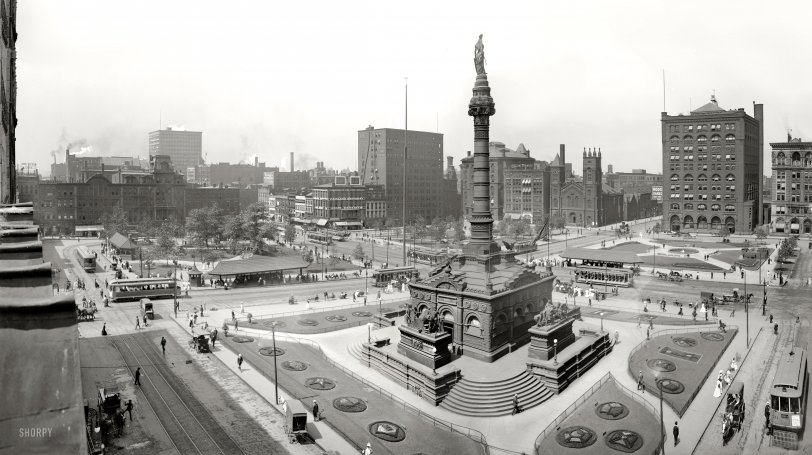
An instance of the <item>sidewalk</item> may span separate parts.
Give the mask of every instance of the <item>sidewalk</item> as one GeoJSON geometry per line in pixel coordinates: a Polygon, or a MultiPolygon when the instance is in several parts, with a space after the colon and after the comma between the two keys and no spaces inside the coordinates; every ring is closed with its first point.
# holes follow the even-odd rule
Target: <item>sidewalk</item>
{"type": "MultiPolygon", "coordinates": [[[[247,362],[243,363],[242,372],[237,367],[237,355],[223,344],[218,342],[218,349],[213,350],[212,354],[224,363],[234,374],[240,378],[258,394],[264,398],[280,415],[284,416],[281,404],[275,403],[274,383],[261,374],[258,370],[247,362]]],[[[358,449],[348,442],[323,421],[313,422],[312,417],[308,416],[308,433],[315,439],[317,444],[325,451],[330,450],[337,454],[346,454],[357,453],[358,449]],[[311,425],[316,430],[311,432],[311,425]]],[[[192,334],[188,326],[181,323],[182,319],[173,318],[183,330],[191,336],[192,334]]],[[[292,399],[280,388],[279,392],[280,400],[292,399]]],[[[249,333],[244,329],[240,329],[238,334],[245,335],[249,333]]],[[[280,420],[285,418],[281,416],[280,420]]]]}

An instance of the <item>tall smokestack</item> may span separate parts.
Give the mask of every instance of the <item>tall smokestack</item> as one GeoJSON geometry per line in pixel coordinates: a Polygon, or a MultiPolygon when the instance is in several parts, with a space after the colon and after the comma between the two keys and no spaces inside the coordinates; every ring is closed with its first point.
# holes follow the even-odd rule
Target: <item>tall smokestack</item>
{"type": "Polygon", "coordinates": [[[560,158],[560,162],[561,166],[565,166],[566,161],[565,156],[565,144],[560,144],[560,150],[559,154],[560,158]]]}
{"type": "Polygon", "coordinates": [[[290,171],[293,172],[294,170],[294,154],[292,151],[290,154],[290,171]]]}

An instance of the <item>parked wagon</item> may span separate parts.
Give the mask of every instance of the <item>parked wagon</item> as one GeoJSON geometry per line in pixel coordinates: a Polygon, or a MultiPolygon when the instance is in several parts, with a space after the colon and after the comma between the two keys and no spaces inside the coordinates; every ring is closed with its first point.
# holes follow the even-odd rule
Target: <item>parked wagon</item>
{"type": "Polygon", "coordinates": [[[293,400],[286,403],[285,411],[286,411],[284,430],[288,437],[290,443],[298,443],[300,439],[307,435],[307,411],[303,405],[298,401],[293,400]]]}
{"type": "Polygon", "coordinates": [[[196,335],[198,336],[193,336],[189,343],[191,349],[192,349],[199,353],[206,353],[211,352],[209,345],[209,341],[206,335],[196,335]]]}
{"type": "Polygon", "coordinates": [[[723,446],[731,439],[734,433],[741,430],[745,415],[745,407],[743,393],[743,382],[735,381],[730,386],[727,392],[725,410],[723,414],[722,428],[723,446]]]}

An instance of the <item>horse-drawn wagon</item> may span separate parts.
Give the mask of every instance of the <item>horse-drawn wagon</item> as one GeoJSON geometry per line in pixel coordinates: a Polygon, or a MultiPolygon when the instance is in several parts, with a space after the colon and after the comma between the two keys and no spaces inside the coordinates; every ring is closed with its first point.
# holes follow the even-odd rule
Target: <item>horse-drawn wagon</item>
{"type": "Polygon", "coordinates": [[[303,437],[307,435],[307,411],[299,401],[294,400],[286,402],[285,411],[286,414],[284,428],[285,432],[288,436],[290,443],[297,443],[303,437]]]}

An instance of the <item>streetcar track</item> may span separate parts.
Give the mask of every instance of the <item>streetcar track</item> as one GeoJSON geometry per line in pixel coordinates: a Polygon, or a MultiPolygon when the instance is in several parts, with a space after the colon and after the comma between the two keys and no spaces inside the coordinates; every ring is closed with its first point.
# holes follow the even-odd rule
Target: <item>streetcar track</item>
{"type": "MultiPolygon", "coordinates": [[[[159,417],[158,423],[164,431],[167,437],[167,438],[175,449],[177,453],[182,453],[177,446],[174,440],[169,433],[166,427],[161,423],[159,417]]],[[[143,401],[146,403],[148,408],[152,410],[156,417],[158,416],[158,412],[149,401],[143,391],[141,393],[145,399],[143,401]]],[[[129,367],[126,366],[127,362],[121,350],[117,344],[113,342],[113,346],[119,354],[127,369],[129,372],[129,367]]]]}
{"type": "Polygon", "coordinates": [[[154,358],[158,354],[154,352],[150,353],[135,338],[131,336],[135,344],[144,355],[151,363],[153,367],[167,386],[171,390],[173,395],[181,402],[182,407],[186,409],[190,415],[220,453],[224,455],[227,453],[244,453],[236,442],[217,422],[210,413],[194,396],[194,395],[181,380],[174,381],[175,385],[168,379],[166,374],[161,370],[167,367],[165,363],[160,361],[156,362],[154,358]],[[227,447],[227,452],[223,446],[230,445],[227,443],[223,443],[221,438],[216,438],[213,432],[219,432],[220,436],[224,436],[232,447],[227,447]],[[208,420],[206,426],[201,420],[201,418],[208,420]],[[187,397],[180,396],[184,392],[190,396],[187,397]],[[194,411],[189,406],[201,408],[194,411]]]}
{"type": "MultiPolygon", "coordinates": [[[[180,420],[177,415],[173,412],[171,407],[166,402],[163,396],[155,385],[151,378],[147,375],[143,375],[149,382],[158,397],[164,405],[174,422],[194,449],[200,454],[202,453],[186,430],[180,422],[180,420]]],[[[147,366],[140,362],[132,349],[126,339],[122,336],[121,340],[128,350],[137,364],[137,365],[143,368],[147,366]]],[[[181,451],[177,444],[176,440],[170,436],[173,442],[180,453],[186,453],[185,451],[181,451]]],[[[165,430],[169,435],[169,430],[163,422],[160,422],[165,430]]],[[[147,401],[149,400],[146,393],[142,391],[147,401]]],[[[122,349],[114,342],[120,353],[122,349]]],[[[129,367],[130,362],[125,361],[129,367]]],[[[185,440],[183,445],[188,445],[185,440]]],[[[155,366],[150,364],[150,366],[155,366]]],[[[175,433],[177,435],[176,430],[175,433]]]]}

